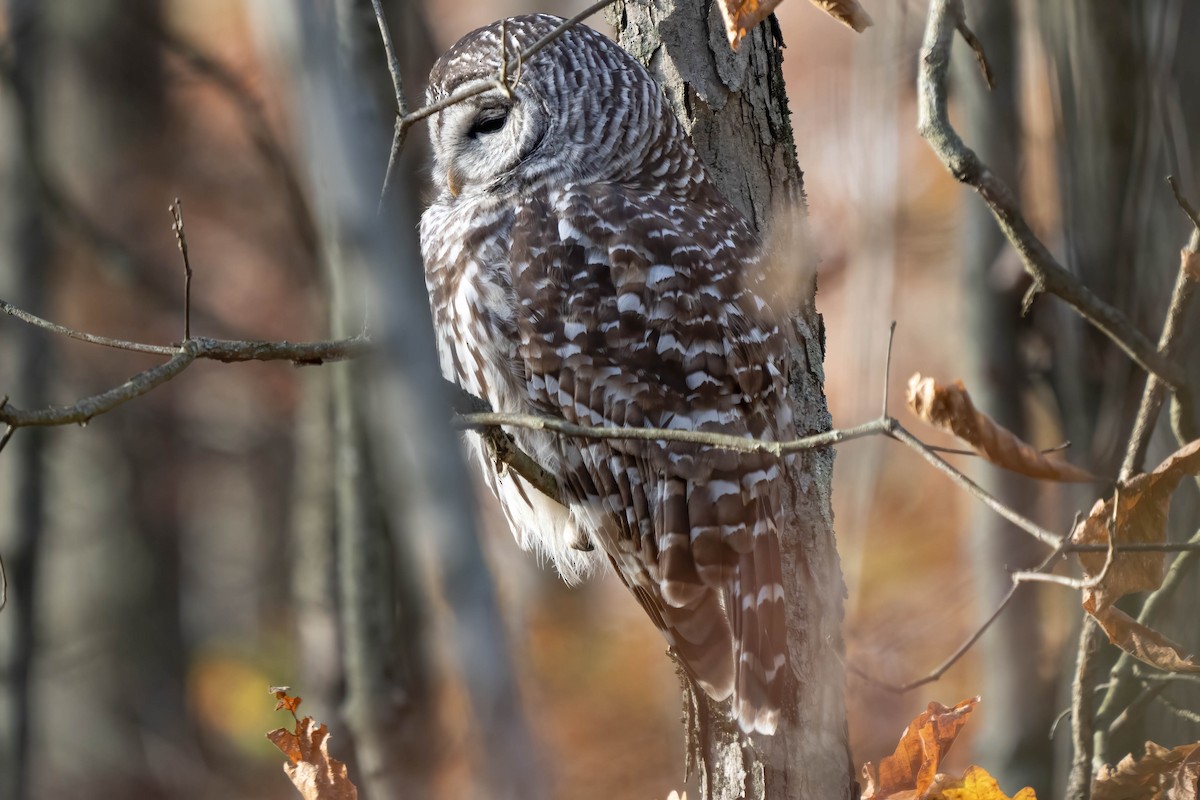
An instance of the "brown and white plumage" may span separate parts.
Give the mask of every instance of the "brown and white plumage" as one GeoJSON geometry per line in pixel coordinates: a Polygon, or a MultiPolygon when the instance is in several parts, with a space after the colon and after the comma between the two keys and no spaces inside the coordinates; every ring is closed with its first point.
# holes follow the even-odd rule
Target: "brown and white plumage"
{"type": "MultiPolygon", "coordinates": [[[[744,217],[719,194],[648,73],[614,43],[583,26],[571,29],[524,64],[510,97],[497,88],[441,112],[431,120],[438,196],[421,220],[422,246],[444,373],[500,410],[549,415],[586,425],[714,431],[762,440],[794,436],[784,373],[785,337],[757,289],[762,286],[760,241],[744,217]]],[[[521,545],[545,553],[568,581],[583,575],[596,557],[584,545],[596,544],[705,690],[717,700],[734,695],[734,713],[744,730],[771,733],[776,726],[787,658],[777,525],[783,466],[777,459],[681,443],[563,438],[546,432],[513,429],[518,444],[560,480],[568,504],[554,503],[513,474],[501,476],[480,452],[482,466],[521,545]]],[[[499,65],[501,24],[497,23],[464,36],[432,69],[428,99],[440,100],[471,80],[494,75],[499,65]]],[[[556,27],[560,19],[538,14],[506,20],[506,53],[519,52],[556,27]]]]}

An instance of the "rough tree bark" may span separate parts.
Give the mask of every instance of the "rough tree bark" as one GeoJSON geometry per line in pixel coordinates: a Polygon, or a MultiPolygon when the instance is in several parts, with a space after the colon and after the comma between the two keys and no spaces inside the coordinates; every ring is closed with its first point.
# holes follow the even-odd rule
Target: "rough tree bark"
{"type": "MultiPolygon", "coordinates": [[[[782,530],[791,660],[796,676],[777,734],[748,741],[731,726],[722,710],[710,706],[703,694],[685,690],[688,765],[703,799],[833,800],[854,796],[856,784],[850,760],[844,698],[841,626],[845,591],[834,537],[830,501],[833,452],[825,450],[806,453],[794,461],[782,530]]],[[[617,3],[611,13],[620,44],[651,69],[722,191],[768,238],[803,239],[794,228],[803,224],[803,177],[797,162],[782,73],[782,40],[773,16],[746,38],[739,53],[730,52],[717,6],[692,0],[666,0],[655,4],[617,3]]],[[[809,290],[794,317],[798,346],[792,356],[791,385],[801,434],[831,427],[823,389],[823,327],[809,290]]],[[[800,259],[793,269],[806,281],[813,280],[809,266],[800,259]]]]}

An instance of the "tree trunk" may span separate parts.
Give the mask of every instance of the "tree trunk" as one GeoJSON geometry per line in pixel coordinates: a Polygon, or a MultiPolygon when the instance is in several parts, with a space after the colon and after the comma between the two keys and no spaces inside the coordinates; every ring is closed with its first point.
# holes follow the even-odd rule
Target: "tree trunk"
{"type": "MultiPolygon", "coordinates": [[[[834,800],[853,796],[857,789],[848,749],[841,629],[845,591],[833,531],[830,498],[833,452],[829,450],[806,452],[792,463],[782,536],[791,657],[795,678],[776,735],[744,738],[729,721],[726,710],[714,707],[703,694],[686,688],[688,770],[704,799],[834,800]]],[[[803,241],[803,180],[796,158],[782,73],[782,40],[773,16],[745,38],[739,53],[729,51],[718,6],[680,0],[652,4],[618,3],[611,12],[620,44],[652,70],[724,195],[745,213],[761,233],[777,241],[803,241]]],[[[813,303],[813,290],[807,287],[794,319],[798,345],[792,356],[791,387],[800,433],[828,430],[831,424],[823,391],[824,330],[813,303]]],[[[808,263],[797,263],[792,271],[805,283],[814,280],[808,263]]]]}
{"type": "MultiPolygon", "coordinates": [[[[0,617],[0,765],[0,799],[22,800],[29,795],[31,732],[35,712],[32,668],[36,629],[35,587],[44,538],[47,491],[44,429],[21,430],[7,445],[0,468],[4,484],[0,486],[0,554],[5,558],[8,606],[0,617]]],[[[9,0],[9,29],[13,38],[12,93],[4,99],[12,122],[5,138],[9,144],[0,169],[9,176],[0,191],[0,294],[40,314],[44,311],[48,293],[44,266],[50,248],[44,221],[36,205],[25,201],[35,191],[28,148],[36,135],[42,72],[40,59],[44,20],[35,1],[9,0]]],[[[23,405],[37,406],[46,403],[50,372],[47,341],[37,330],[23,326],[15,331],[9,343],[0,350],[0,365],[6,365],[7,388],[20,393],[12,398],[23,405]]]]}
{"type": "MultiPolygon", "coordinates": [[[[1072,0],[1040,7],[1041,32],[1057,72],[1062,126],[1059,159],[1069,263],[1099,295],[1130,315],[1152,339],[1157,336],[1178,267],[1177,251],[1188,238],[1188,226],[1161,177],[1174,174],[1193,203],[1200,194],[1200,172],[1194,146],[1194,132],[1200,124],[1200,99],[1192,88],[1200,78],[1200,52],[1190,45],[1200,31],[1200,8],[1193,3],[1165,0],[1136,4],[1072,0]]],[[[1064,413],[1087,426],[1078,433],[1110,465],[1124,447],[1131,425],[1132,410],[1145,380],[1106,340],[1087,341],[1081,352],[1058,357],[1064,364],[1092,367],[1078,379],[1087,401],[1064,406],[1064,413]]],[[[1130,752],[1139,752],[1147,739],[1170,742],[1195,740],[1195,726],[1161,703],[1145,703],[1143,684],[1126,676],[1110,684],[1099,705],[1096,722],[1096,761],[1114,763],[1130,752]]],[[[1191,652],[1200,645],[1192,615],[1200,590],[1192,572],[1153,625],[1191,652]]],[[[1177,541],[1196,532],[1197,494],[1185,487],[1173,500],[1168,537],[1177,541]]],[[[1149,469],[1178,446],[1163,413],[1142,468],[1149,469]]],[[[1193,708],[1198,701],[1196,688],[1183,684],[1166,689],[1162,698],[1175,707],[1193,708]]],[[[1115,651],[1104,643],[1097,682],[1104,682],[1115,651]]],[[[1200,361],[1183,359],[1194,384],[1200,376],[1200,361]]],[[[1200,324],[1194,317],[1183,339],[1194,341],[1200,324]]],[[[1130,660],[1121,658],[1121,670],[1127,674],[1130,660]]],[[[1121,603],[1136,614],[1133,599],[1121,603]]]]}
{"type": "MultiPolygon", "coordinates": [[[[1030,622],[1042,618],[1040,589],[1031,586],[1022,588],[979,645],[983,654],[983,687],[988,713],[982,716],[977,758],[1005,786],[1031,786],[1040,797],[1050,797],[1053,754],[1045,739],[1055,717],[1055,685],[1040,669],[1046,657],[1041,627],[1030,622]]],[[[978,406],[1020,437],[1029,440],[1023,401],[1031,386],[1021,352],[1028,328],[1019,308],[1028,281],[986,205],[972,191],[966,199],[963,239],[971,392],[978,406]]],[[[967,5],[967,18],[983,43],[996,78],[996,86],[989,92],[967,47],[956,48],[958,87],[964,105],[965,139],[997,176],[1018,190],[1022,131],[1019,112],[1018,26],[1013,0],[971,0],[967,5]]],[[[988,615],[1010,587],[1009,571],[1033,566],[1045,558],[1043,546],[985,507],[973,512],[971,551],[979,587],[977,615],[988,615]]],[[[1027,479],[979,460],[973,469],[981,486],[1010,507],[1029,517],[1036,498],[1027,479]]]]}
{"type": "MultiPolygon", "coordinates": [[[[334,51],[335,38],[344,43],[357,37],[339,38],[323,5],[311,1],[261,12],[262,29],[284,46],[286,66],[297,82],[297,125],[306,135],[304,145],[326,257],[338,262],[346,278],[345,305],[369,307],[372,337],[382,348],[382,357],[352,366],[342,400],[354,404],[358,418],[344,421],[358,432],[334,446],[343,450],[343,491],[372,495],[392,536],[387,548],[396,558],[384,566],[346,541],[339,549],[342,600],[357,607],[342,609],[347,649],[356,648],[357,666],[347,661],[347,722],[353,731],[368,799],[394,797],[397,783],[417,792],[435,764],[420,755],[446,736],[435,728],[437,716],[423,706],[434,698],[428,647],[421,630],[362,627],[371,606],[394,605],[400,621],[431,618],[430,586],[437,578],[449,612],[449,649],[473,713],[470,744],[482,766],[470,796],[537,800],[546,794],[509,657],[504,624],[497,610],[493,582],[481,552],[471,481],[462,458],[459,437],[449,426],[452,403],[440,375],[416,235],[417,220],[416,183],[409,181],[378,214],[375,206],[388,155],[387,127],[365,87],[361,54],[334,51]],[[345,583],[388,571],[387,591],[377,579],[373,593],[353,592],[345,583]],[[365,637],[401,634],[400,654],[375,647],[365,637]],[[432,564],[415,565],[421,552],[432,555],[432,564]],[[426,771],[427,775],[403,775],[408,768],[426,771]],[[421,597],[425,614],[412,606],[421,597]]],[[[341,520],[347,531],[365,522],[360,509],[341,520]]],[[[342,8],[338,20],[363,19],[353,9],[342,8]]],[[[403,162],[400,174],[411,174],[411,164],[403,162]]]]}

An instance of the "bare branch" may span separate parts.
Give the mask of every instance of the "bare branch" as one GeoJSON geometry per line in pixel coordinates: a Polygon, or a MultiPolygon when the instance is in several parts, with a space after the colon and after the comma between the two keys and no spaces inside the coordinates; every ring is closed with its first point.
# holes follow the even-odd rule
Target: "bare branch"
{"type": "Polygon", "coordinates": [[[0,300],[0,311],[30,324],[73,339],[116,349],[138,352],[166,355],[173,355],[179,352],[179,347],[173,346],[145,344],[106,337],[73,330],[38,317],[3,300],[0,300]]]}
{"type": "Polygon", "coordinates": [[[981,42],[967,24],[964,15],[958,19],[956,26],[958,32],[973,52],[982,75],[989,90],[995,87],[994,75],[981,42]]]}
{"type": "Polygon", "coordinates": [[[767,453],[777,457],[833,445],[846,441],[887,432],[891,419],[876,420],[848,429],[837,429],[793,440],[780,442],[759,440],[712,432],[657,428],[626,428],[576,425],[562,419],[535,415],[494,412],[478,412],[456,415],[453,424],[461,430],[479,430],[499,426],[551,431],[568,437],[611,440],[666,441],[689,443],[746,453],[767,453]]]}
{"type": "MultiPolygon", "coordinates": [[[[1181,253],[1181,263],[1166,314],[1157,349],[1165,358],[1174,358],[1179,348],[1179,340],[1184,328],[1183,322],[1191,307],[1197,283],[1200,279],[1200,271],[1192,262],[1200,262],[1197,253],[1200,248],[1200,225],[1198,225],[1181,253]]],[[[1142,470],[1146,452],[1165,397],[1166,387],[1155,375],[1149,374],[1147,378],[1132,432],[1120,472],[1120,480],[1125,481],[1142,470]]],[[[1186,415],[1194,419],[1195,410],[1188,390],[1180,390],[1175,393],[1180,415],[1186,415]]],[[[1194,213],[1186,199],[1181,194],[1172,176],[1167,179],[1181,207],[1191,219],[1194,213]]],[[[1180,444],[1187,443],[1181,438],[1180,444]]]]}
{"type": "Polygon", "coordinates": [[[1179,365],[1163,357],[1145,335],[1119,310],[1100,299],[1059,263],[1027,224],[1011,191],[964,143],[950,123],[948,115],[947,77],[950,64],[950,51],[955,32],[967,28],[962,0],[935,0],[931,3],[921,55],[919,81],[919,132],[956,179],[976,189],[1019,256],[1033,283],[1025,302],[1027,308],[1038,292],[1049,292],[1067,302],[1085,319],[1112,340],[1140,366],[1174,388],[1186,386],[1186,374],[1179,365]]]}
{"type": "MultiPolygon", "coordinates": [[[[943,454],[958,455],[972,457],[981,457],[979,451],[928,444],[926,446],[932,451],[943,454]]],[[[1071,446],[1071,442],[1066,441],[1052,447],[1040,449],[1038,452],[1043,455],[1061,452],[1067,449],[1071,446]]]]}
{"type": "Polygon", "coordinates": [[[518,446],[512,436],[498,427],[491,427],[479,432],[499,473],[503,474],[503,470],[510,469],[525,479],[535,489],[554,500],[565,505],[566,501],[556,478],[522,450],[518,446]]]}
{"type": "Polygon", "coordinates": [[[1032,570],[1013,573],[1011,587],[984,622],[949,656],[940,664],[924,676],[904,684],[892,684],[874,677],[852,664],[846,664],[847,669],[858,677],[871,684],[898,694],[904,693],[938,680],[966,654],[1008,607],[1021,584],[1048,577],[1042,573],[1063,553],[1059,547],[1032,570]]]}
{"type": "Polygon", "coordinates": [[[181,252],[185,276],[184,283],[184,342],[191,338],[190,330],[191,310],[191,290],[192,270],[189,257],[188,248],[180,199],[177,196],[169,207],[173,219],[172,230],[175,235],[178,248],[181,252]]]}
{"type": "Polygon", "coordinates": [[[998,514],[1034,537],[1057,550],[1063,543],[1063,538],[1017,513],[988,493],[972,480],[945,461],[893,419],[889,419],[886,431],[887,435],[903,443],[917,452],[936,468],[946,474],[959,486],[978,499],[998,514]]]}
{"type": "Polygon", "coordinates": [[[1171,188],[1177,203],[1193,224],[1194,228],[1200,232],[1200,215],[1195,208],[1182,193],[1175,176],[1168,176],[1166,180],[1171,188]]]}
{"type": "Polygon", "coordinates": [[[539,51],[560,37],[567,30],[612,4],[616,0],[600,0],[564,22],[511,60],[506,57],[506,37],[501,36],[501,63],[496,76],[471,82],[450,96],[410,112],[404,97],[401,72],[380,0],[371,0],[385,49],[396,97],[397,115],[388,161],[380,194],[380,208],[388,195],[399,155],[406,139],[408,129],[418,121],[487,91],[498,88],[507,93],[512,93],[508,78],[510,71],[516,70],[515,80],[519,80],[522,65],[539,51]]]}
{"type": "MultiPolygon", "coordinates": [[[[562,23],[504,65],[504,72],[517,69],[542,49],[562,36],[564,32],[612,4],[616,0],[599,0],[562,23]]],[[[463,101],[497,87],[500,83],[500,71],[496,77],[474,81],[446,98],[417,109],[403,116],[402,123],[405,127],[463,101]]]]}
{"type": "Polygon", "coordinates": [[[169,361],[139,373],[118,387],[84,398],[69,406],[24,410],[8,404],[0,406],[0,422],[15,428],[33,426],[58,426],[72,424],[85,424],[92,419],[152,390],[175,377],[199,358],[227,363],[251,361],[289,361],[300,366],[348,359],[364,354],[371,343],[364,337],[353,337],[348,339],[319,342],[290,343],[284,342],[216,340],[202,338],[192,339],[172,351],[173,356],[169,361]]]}
{"type": "MultiPolygon", "coordinates": [[[[1171,359],[1179,348],[1184,320],[1194,301],[1196,285],[1200,278],[1200,229],[1194,209],[1181,192],[1173,176],[1168,180],[1177,202],[1194,225],[1191,237],[1181,252],[1181,262],[1159,340],[1159,352],[1171,359]]],[[[1119,476],[1123,482],[1143,469],[1146,452],[1164,400],[1166,388],[1152,373],[1147,379],[1119,476]]],[[[1104,754],[1107,750],[1107,743],[1121,720],[1127,719],[1132,705],[1127,705],[1118,715],[1115,708],[1129,695],[1125,687],[1134,676],[1134,658],[1123,651],[1109,672],[1108,688],[1095,714],[1102,719],[1117,715],[1107,730],[1102,726],[1094,735],[1095,751],[1104,754]]],[[[1159,588],[1150,594],[1138,615],[1138,623],[1152,627],[1155,618],[1200,552],[1200,531],[1187,543],[1172,546],[1184,553],[1175,560],[1159,588]]],[[[1185,428],[1195,426],[1195,407],[1188,389],[1177,389],[1172,407],[1175,432],[1182,439],[1192,432],[1185,428]]]]}
{"type": "Polygon", "coordinates": [[[889,383],[892,357],[895,333],[897,324],[895,320],[892,320],[889,327],[889,334],[887,347],[885,357],[882,394],[881,417],[887,417],[889,413],[889,383]]]}
{"type": "MultiPolygon", "coordinates": [[[[335,340],[292,343],[285,341],[209,339],[204,337],[188,340],[195,345],[196,358],[214,360],[226,363],[249,361],[291,361],[297,365],[310,365],[359,357],[369,351],[371,343],[368,337],[362,334],[353,337],[335,340]]],[[[30,324],[76,340],[122,350],[173,356],[185,352],[186,345],[155,345],[110,338],[78,331],[50,322],[0,299],[0,311],[30,324]]]]}
{"type": "Polygon", "coordinates": [[[1200,714],[1194,711],[1179,706],[1160,693],[1155,698],[1155,700],[1177,716],[1185,720],[1194,724],[1200,724],[1200,714]]]}
{"type": "MultiPolygon", "coordinates": [[[[1122,729],[1136,721],[1154,699],[1167,689],[1170,684],[1163,682],[1143,686],[1137,696],[1124,708],[1122,712],[1108,727],[1106,733],[1109,737],[1120,735],[1122,729]]],[[[1111,689],[1111,684],[1107,688],[1111,689]]]]}
{"type": "Polygon", "coordinates": [[[372,5],[384,47],[390,75],[393,85],[398,116],[402,118],[408,114],[407,102],[404,92],[401,66],[395,51],[391,33],[384,12],[381,0],[372,0],[372,5]]]}
{"type": "Polygon", "coordinates": [[[401,65],[396,55],[390,30],[384,12],[381,0],[371,0],[382,40],[395,95],[396,113],[392,142],[380,192],[379,205],[380,211],[389,193],[400,151],[403,147],[409,125],[405,120],[408,114],[408,106],[404,91],[401,65]]]}
{"type": "Polygon", "coordinates": [[[9,404],[0,409],[0,421],[12,427],[49,426],[72,424],[85,424],[98,415],[105,413],[128,401],[145,394],[176,376],[189,366],[196,358],[195,348],[190,344],[165,363],[137,374],[121,385],[112,389],[83,399],[70,406],[23,410],[9,404]]]}

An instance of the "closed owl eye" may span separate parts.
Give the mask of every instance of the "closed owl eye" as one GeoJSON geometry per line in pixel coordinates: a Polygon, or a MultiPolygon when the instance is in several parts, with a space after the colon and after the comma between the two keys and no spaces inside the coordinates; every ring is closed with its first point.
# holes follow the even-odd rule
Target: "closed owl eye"
{"type": "Polygon", "coordinates": [[[467,133],[468,138],[475,139],[479,137],[500,131],[507,122],[509,115],[509,107],[492,107],[480,110],[472,121],[467,133]]]}

